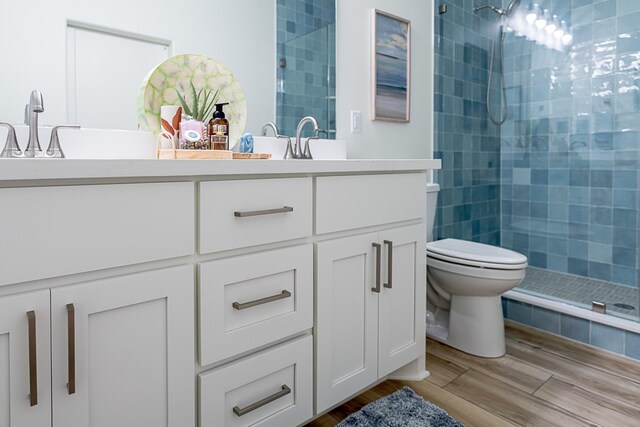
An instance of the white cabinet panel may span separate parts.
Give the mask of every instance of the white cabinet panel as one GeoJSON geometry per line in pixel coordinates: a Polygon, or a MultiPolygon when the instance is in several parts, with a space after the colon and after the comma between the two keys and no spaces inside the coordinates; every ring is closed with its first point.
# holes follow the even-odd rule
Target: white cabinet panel
{"type": "Polygon", "coordinates": [[[317,243],[316,256],[317,267],[316,320],[316,398],[317,412],[321,412],[374,382],[377,378],[378,320],[378,296],[372,290],[374,278],[375,254],[372,245],[379,236],[375,233],[317,243]]]}
{"type": "Polygon", "coordinates": [[[380,242],[384,247],[383,268],[383,283],[389,283],[389,259],[390,247],[392,254],[391,263],[392,277],[391,288],[383,286],[380,296],[379,337],[379,377],[385,376],[423,355],[425,350],[425,309],[426,299],[424,225],[415,226],[393,229],[380,233],[380,242]]]}
{"type": "Polygon", "coordinates": [[[313,249],[312,244],[217,260],[200,265],[199,301],[200,331],[200,361],[203,366],[270,343],[313,327],[313,249]],[[262,300],[271,297],[281,298],[274,300],[262,300]]]}
{"type": "Polygon", "coordinates": [[[426,196],[425,188],[426,182],[426,174],[422,173],[414,174],[365,175],[320,177],[316,178],[316,222],[315,229],[317,234],[341,231],[408,220],[425,218],[426,196]]]}
{"type": "Polygon", "coordinates": [[[49,290],[0,298],[0,427],[46,427],[51,425],[51,387],[49,290]],[[29,334],[30,336],[28,312],[32,312],[33,320],[31,327],[35,327],[35,338],[33,350],[35,349],[37,402],[30,402],[31,387],[29,334]]]}
{"type": "Polygon", "coordinates": [[[312,208],[313,190],[311,178],[289,178],[285,179],[270,179],[208,182],[200,183],[200,197],[199,234],[200,238],[199,249],[200,253],[206,253],[282,241],[310,236],[312,232],[312,208]],[[250,212],[255,214],[248,216],[236,216],[250,212]],[[272,212],[279,208],[283,212],[272,212]]]}
{"type": "Polygon", "coordinates": [[[2,204],[0,211],[0,224],[12,224],[3,228],[3,243],[0,247],[0,286],[20,282],[188,255],[194,252],[194,221],[195,216],[194,185],[190,183],[159,183],[151,184],[93,185],[54,187],[12,188],[0,189],[2,204]],[[37,218],[45,218],[40,223],[37,218]]]}
{"type": "Polygon", "coordinates": [[[194,278],[192,266],[181,266],[52,289],[51,294],[52,320],[53,412],[54,426],[77,427],[94,427],[109,426],[134,427],[142,425],[175,426],[195,425],[194,371],[194,278]],[[75,357],[76,392],[71,395],[67,386],[70,377],[69,358],[75,357]],[[69,323],[74,327],[75,340],[69,337],[69,323]],[[69,304],[73,304],[74,321],[70,322],[70,314],[69,304]],[[75,351],[69,352],[69,341],[75,344],[75,351]]]}
{"type": "Polygon", "coordinates": [[[255,426],[270,427],[295,426],[310,418],[313,413],[313,339],[308,335],[214,370],[199,375],[200,399],[200,427],[216,427],[220,426],[235,427],[255,426]]]}

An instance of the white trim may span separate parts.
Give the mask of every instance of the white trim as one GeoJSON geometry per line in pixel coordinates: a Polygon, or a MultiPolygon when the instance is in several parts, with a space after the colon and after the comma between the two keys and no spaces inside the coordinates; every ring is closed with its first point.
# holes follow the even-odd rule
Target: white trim
{"type": "Polygon", "coordinates": [[[568,304],[535,296],[516,290],[511,290],[502,295],[509,299],[530,304],[539,307],[570,315],[624,330],[636,333],[640,333],[640,323],[633,321],[616,317],[615,316],[602,314],[568,304]]]}

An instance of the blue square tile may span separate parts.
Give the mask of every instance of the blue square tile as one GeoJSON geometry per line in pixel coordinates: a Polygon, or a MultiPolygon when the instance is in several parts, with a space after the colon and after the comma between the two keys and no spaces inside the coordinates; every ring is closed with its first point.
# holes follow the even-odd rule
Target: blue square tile
{"type": "Polygon", "coordinates": [[[611,265],[609,264],[598,262],[589,262],[589,267],[588,276],[597,279],[607,281],[611,281],[611,265]]]}
{"type": "Polygon", "coordinates": [[[588,261],[584,259],[570,258],[568,260],[568,273],[573,274],[584,276],[588,275],[589,268],[588,261]]]}
{"type": "Polygon", "coordinates": [[[640,360],[640,335],[629,331],[625,331],[625,355],[636,359],[640,360]]]}
{"type": "Polygon", "coordinates": [[[533,307],[532,317],[532,321],[531,325],[533,326],[556,334],[560,334],[560,313],[538,307],[533,307]]]}
{"type": "Polygon", "coordinates": [[[524,324],[531,325],[532,321],[532,313],[533,309],[531,305],[517,301],[512,300],[508,300],[507,312],[509,319],[524,324]]]}
{"type": "Polygon", "coordinates": [[[591,170],[591,187],[598,187],[611,188],[613,180],[613,172],[609,170],[610,171],[604,170],[591,170]]]}
{"type": "Polygon", "coordinates": [[[615,246],[613,247],[612,258],[613,264],[630,267],[636,267],[636,262],[637,252],[635,248],[627,248],[615,246]]]}
{"type": "Polygon", "coordinates": [[[616,353],[623,353],[624,345],[624,331],[605,325],[597,323],[592,323],[591,329],[590,344],[616,353]]]}
{"type": "Polygon", "coordinates": [[[588,344],[590,335],[590,322],[587,320],[564,314],[562,314],[561,317],[560,334],[568,338],[588,344]]]}

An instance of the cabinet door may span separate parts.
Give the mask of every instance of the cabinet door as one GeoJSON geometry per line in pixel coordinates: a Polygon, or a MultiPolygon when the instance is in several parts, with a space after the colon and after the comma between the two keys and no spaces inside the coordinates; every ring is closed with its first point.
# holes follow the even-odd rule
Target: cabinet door
{"type": "Polygon", "coordinates": [[[128,427],[151,426],[195,426],[194,279],[193,266],[181,266],[52,289],[51,294],[53,421],[54,427],[92,427],[111,426],[128,427]],[[75,393],[71,386],[75,379],[75,393]]]}
{"type": "Polygon", "coordinates": [[[50,338],[49,290],[0,298],[0,427],[43,427],[51,425],[50,338]],[[31,393],[35,393],[34,399],[31,399],[31,393]]]}
{"type": "Polygon", "coordinates": [[[375,284],[375,262],[376,252],[372,244],[377,242],[379,234],[375,233],[317,243],[317,295],[316,328],[316,409],[318,413],[343,400],[377,380],[377,363],[378,293],[371,291],[375,284]]]}
{"type": "Polygon", "coordinates": [[[425,254],[425,231],[424,224],[385,231],[380,233],[380,241],[384,247],[383,266],[383,284],[379,305],[379,376],[383,377],[421,356],[425,350],[425,307],[426,303],[425,254]]]}

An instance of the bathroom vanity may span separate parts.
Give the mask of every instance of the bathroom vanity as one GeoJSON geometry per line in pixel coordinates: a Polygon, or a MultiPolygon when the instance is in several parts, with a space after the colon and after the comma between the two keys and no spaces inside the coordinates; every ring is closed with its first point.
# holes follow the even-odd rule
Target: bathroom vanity
{"type": "Polygon", "coordinates": [[[419,380],[427,375],[424,363],[425,307],[425,186],[430,169],[440,168],[438,160],[263,161],[31,160],[0,160],[0,425],[13,427],[137,425],[162,426],[297,426],[387,377],[419,380]]]}

